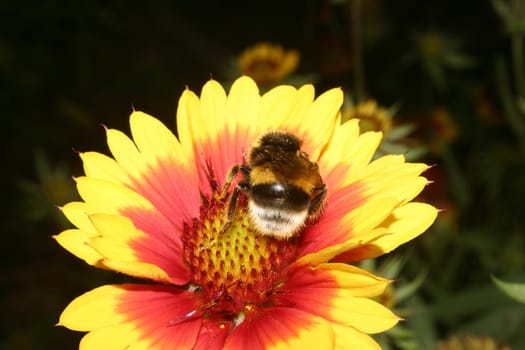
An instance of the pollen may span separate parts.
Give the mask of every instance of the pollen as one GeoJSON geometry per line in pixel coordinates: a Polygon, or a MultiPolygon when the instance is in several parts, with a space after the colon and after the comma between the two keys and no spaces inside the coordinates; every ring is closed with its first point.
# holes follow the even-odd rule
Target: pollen
{"type": "Polygon", "coordinates": [[[190,271],[192,285],[196,285],[195,292],[202,294],[206,306],[205,315],[229,315],[233,320],[241,313],[256,306],[271,306],[271,297],[276,293],[276,286],[280,285],[286,276],[286,268],[296,255],[297,245],[293,240],[280,240],[258,234],[249,219],[245,198],[240,198],[234,220],[227,230],[222,231],[227,222],[225,213],[228,201],[224,199],[213,199],[202,205],[199,217],[184,226],[183,244],[184,252],[184,260],[190,271]]]}

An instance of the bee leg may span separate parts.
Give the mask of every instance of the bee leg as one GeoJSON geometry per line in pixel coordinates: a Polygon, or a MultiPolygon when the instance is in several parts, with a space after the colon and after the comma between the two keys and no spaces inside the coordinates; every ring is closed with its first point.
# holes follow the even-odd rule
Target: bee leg
{"type": "Polygon", "coordinates": [[[230,169],[227,175],[219,196],[219,198],[223,198],[226,196],[228,189],[235,178],[239,172],[240,166],[241,165],[237,164],[230,169]]]}
{"type": "MultiPolygon", "coordinates": [[[[223,226],[219,234],[222,234],[228,230],[234,220],[236,207],[237,202],[240,191],[247,190],[249,186],[248,182],[245,180],[243,180],[237,184],[230,196],[228,204],[228,208],[226,218],[226,222],[223,226]]],[[[221,199],[226,197],[228,193],[228,190],[231,184],[236,177],[240,170],[245,176],[250,174],[251,169],[245,165],[237,164],[231,168],[227,175],[223,186],[219,196],[221,199]]]]}
{"type": "Polygon", "coordinates": [[[219,195],[219,198],[224,198],[227,194],[228,189],[233,181],[236,177],[239,171],[241,171],[244,175],[248,175],[250,172],[250,168],[247,167],[243,165],[237,164],[230,169],[226,177],[226,179],[219,195]]]}
{"type": "Polygon", "coordinates": [[[229,200],[227,214],[226,218],[226,222],[223,226],[219,234],[224,234],[222,233],[226,232],[233,222],[234,221],[236,208],[237,203],[240,192],[248,189],[248,184],[244,182],[242,182],[237,185],[233,191],[229,200]]]}
{"type": "Polygon", "coordinates": [[[326,197],[327,190],[325,184],[322,185],[322,186],[315,188],[315,191],[320,191],[320,193],[315,196],[312,200],[310,205],[308,214],[311,215],[317,213],[321,208],[323,204],[326,197]]]}

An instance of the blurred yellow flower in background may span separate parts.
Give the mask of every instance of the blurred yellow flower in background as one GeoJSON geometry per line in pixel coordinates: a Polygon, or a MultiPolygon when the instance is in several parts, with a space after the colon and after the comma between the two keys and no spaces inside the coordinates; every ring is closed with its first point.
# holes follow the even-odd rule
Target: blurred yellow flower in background
{"type": "Polygon", "coordinates": [[[280,45],[262,42],[247,48],[242,52],[238,60],[241,74],[251,77],[258,85],[269,85],[277,83],[290,75],[297,69],[300,61],[300,55],[298,51],[293,49],[286,50],[280,45]]]}
{"type": "Polygon", "coordinates": [[[499,344],[493,339],[487,336],[463,335],[461,336],[452,336],[447,340],[439,343],[436,350],[510,350],[509,346],[503,344],[499,344]]]}
{"type": "Polygon", "coordinates": [[[443,152],[443,150],[457,138],[459,134],[459,129],[448,109],[442,106],[438,106],[431,110],[429,115],[430,121],[429,127],[432,132],[432,139],[429,145],[430,150],[434,153],[439,154],[443,152]]]}
{"type": "Polygon", "coordinates": [[[342,120],[344,121],[355,118],[359,120],[359,124],[361,132],[374,131],[379,131],[387,134],[392,125],[391,115],[386,108],[379,106],[375,100],[370,99],[347,108],[343,112],[342,120]]]}
{"type": "Polygon", "coordinates": [[[379,105],[375,100],[371,99],[355,104],[351,100],[347,98],[342,109],[342,122],[354,119],[358,119],[361,132],[379,132],[383,134],[383,138],[376,152],[376,157],[382,156],[388,154],[405,154],[408,160],[417,160],[427,152],[426,146],[416,142],[412,136],[415,129],[414,123],[404,122],[398,122],[394,124],[393,119],[397,110],[397,106],[386,108],[379,105]]]}

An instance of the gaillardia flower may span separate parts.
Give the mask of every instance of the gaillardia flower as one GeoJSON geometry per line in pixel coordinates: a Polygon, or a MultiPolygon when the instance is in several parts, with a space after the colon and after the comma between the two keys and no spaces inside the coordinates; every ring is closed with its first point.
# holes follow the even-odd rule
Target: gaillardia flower
{"type": "Polygon", "coordinates": [[[314,86],[278,86],[261,96],[255,82],[246,76],[235,81],[228,95],[213,79],[205,84],[199,97],[187,88],[180,99],[177,112],[178,139],[159,121],[141,112],[132,112],[130,119],[132,140],[115,129],[107,129],[107,140],[113,158],[94,152],[80,153],[86,175],[75,179],[82,201],[66,204],[62,211],[77,228],[64,231],[55,237],[63,247],[89,264],[149,280],[143,283],[102,286],[84,294],[69,304],[60,317],[59,324],[73,330],[88,332],[79,345],[83,349],[377,349],[378,345],[368,334],[382,332],[394,326],[400,320],[389,309],[370,299],[381,294],[389,281],[346,263],[384,254],[422,233],[435,219],[437,212],[433,206],[412,201],[428,182],[421,174],[427,165],[406,163],[403,156],[387,156],[371,161],[382,134],[374,132],[360,133],[357,119],[340,124],[340,109],[343,98],[341,89],[333,89],[314,99],[314,86]],[[249,190],[238,191],[237,206],[229,213],[232,193],[242,174],[222,190],[232,167],[245,164],[247,153],[266,132],[276,130],[290,133],[302,140],[300,153],[316,164],[326,189],[322,212],[314,218],[307,219],[297,233],[286,239],[260,234],[248,212],[249,190]]]}
{"type": "Polygon", "coordinates": [[[263,42],[255,45],[244,50],[239,57],[238,62],[241,73],[250,77],[256,81],[259,85],[269,85],[277,83],[290,75],[299,66],[300,55],[298,51],[293,49],[285,50],[282,46],[263,42]]]}
{"type": "Polygon", "coordinates": [[[384,134],[389,132],[392,126],[392,116],[385,108],[378,106],[376,100],[368,100],[354,106],[348,107],[345,109],[342,117],[343,121],[356,118],[359,119],[360,125],[359,125],[361,132],[366,131],[380,131],[384,134]]]}

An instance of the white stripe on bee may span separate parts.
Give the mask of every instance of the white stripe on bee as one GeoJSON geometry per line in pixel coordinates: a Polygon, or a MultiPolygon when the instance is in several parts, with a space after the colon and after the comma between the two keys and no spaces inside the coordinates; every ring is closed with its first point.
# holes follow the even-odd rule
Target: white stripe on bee
{"type": "Polygon", "coordinates": [[[250,200],[248,204],[250,217],[257,230],[262,234],[277,237],[275,238],[283,239],[291,237],[298,230],[302,227],[308,216],[308,209],[301,211],[293,211],[282,209],[277,209],[259,206],[257,204],[250,200]]]}

